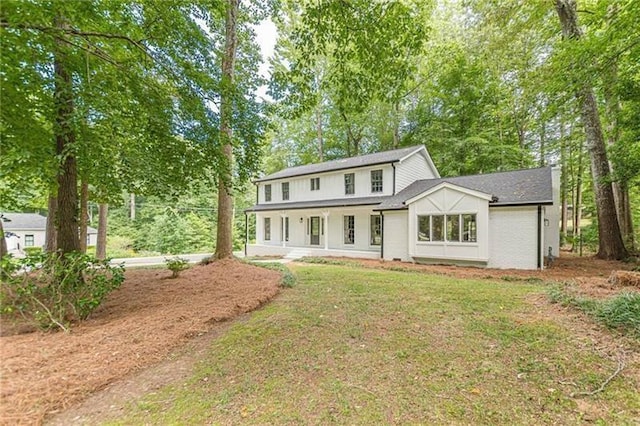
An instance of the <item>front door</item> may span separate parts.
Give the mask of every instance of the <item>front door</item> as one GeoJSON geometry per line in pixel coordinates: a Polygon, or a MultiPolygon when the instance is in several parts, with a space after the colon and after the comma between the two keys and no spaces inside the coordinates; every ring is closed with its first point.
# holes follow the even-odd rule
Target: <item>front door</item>
{"type": "Polygon", "coordinates": [[[319,245],[320,243],[320,217],[316,216],[310,217],[311,221],[311,225],[310,240],[311,245],[319,245]]]}

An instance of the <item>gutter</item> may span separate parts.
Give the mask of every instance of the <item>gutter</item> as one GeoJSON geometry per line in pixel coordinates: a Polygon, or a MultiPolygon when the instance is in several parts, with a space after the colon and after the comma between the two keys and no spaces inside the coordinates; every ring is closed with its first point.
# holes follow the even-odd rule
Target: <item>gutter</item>
{"type": "Polygon", "coordinates": [[[396,195],[396,169],[395,162],[391,163],[393,170],[393,176],[392,187],[393,191],[392,195],[396,195]]]}

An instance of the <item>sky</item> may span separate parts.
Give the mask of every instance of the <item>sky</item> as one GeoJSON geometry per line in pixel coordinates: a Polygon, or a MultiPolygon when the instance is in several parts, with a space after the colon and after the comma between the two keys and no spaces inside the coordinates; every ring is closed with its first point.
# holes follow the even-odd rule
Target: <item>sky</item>
{"type": "MultiPolygon", "coordinates": [[[[270,20],[268,19],[263,21],[258,25],[254,27],[256,34],[256,40],[260,47],[262,58],[262,63],[259,68],[259,73],[263,78],[270,78],[269,65],[269,58],[273,56],[277,35],[277,30],[275,24],[270,20]]],[[[267,92],[267,86],[261,86],[258,90],[257,96],[260,98],[270,99],[266,92],[267,92]]]]}

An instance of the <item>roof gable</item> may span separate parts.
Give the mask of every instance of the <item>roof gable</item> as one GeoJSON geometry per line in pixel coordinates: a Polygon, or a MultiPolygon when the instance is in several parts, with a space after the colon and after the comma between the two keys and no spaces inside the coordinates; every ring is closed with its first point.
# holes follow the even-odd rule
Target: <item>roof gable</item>
{"type": "Polygon", "coordinates": [[[552,204],[553,200],[551,176],[551,166],[542,168],[531,169],[447,178],[420,180],[413,183],[380,205],[376,210],[390,210],[406,208],[407,202],[445,182],[456,186],[491,195],[493,199],[489,206],[529,205],[534,204],[552,204]]]}
{"type": "Polygon", "coordinates": [[[410,147],[358,156],[319,163],[293,167],[291,167],[258,179],[254,182],[260,182],[293,177],[334,171],[355,168],[384,164],[400,162],[414,154],[423,150],[427,153],[424,144],[410,147]]]}
{"type": "Polygon", "coordinates": [[[483,199],[491,201],[493,195],[479,191],[471,189],[444,181],[436,185],[417,195],[405,201],[405,205],[408,205],[430,195],[443,189],[450,189],[454,191],[466,194],[474,197],[483,199]]]}

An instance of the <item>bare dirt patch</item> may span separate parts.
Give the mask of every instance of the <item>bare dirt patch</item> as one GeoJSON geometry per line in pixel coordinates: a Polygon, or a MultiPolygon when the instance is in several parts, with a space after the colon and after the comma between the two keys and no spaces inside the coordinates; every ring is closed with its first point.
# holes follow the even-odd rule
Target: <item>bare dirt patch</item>
{"type": "Polygon", "coordinates": [[[76,326],[71,333],[45,333],[41,332],[1,337],[0,424],[40,424],[46,416],[61,411],[114,382],[144,368],[158,363],[193,337],[200,336],[218,327],[220,323],[257,308],[278,294],[280,276],[277,272],[226,259],[203,266],[195,266],[181,273],[179,278],[169,280],[170,272],[162,269],[141,269],[127,271],[125,281],[121,288],[110,295],[105,303],[85,322],[76,326]]]}

